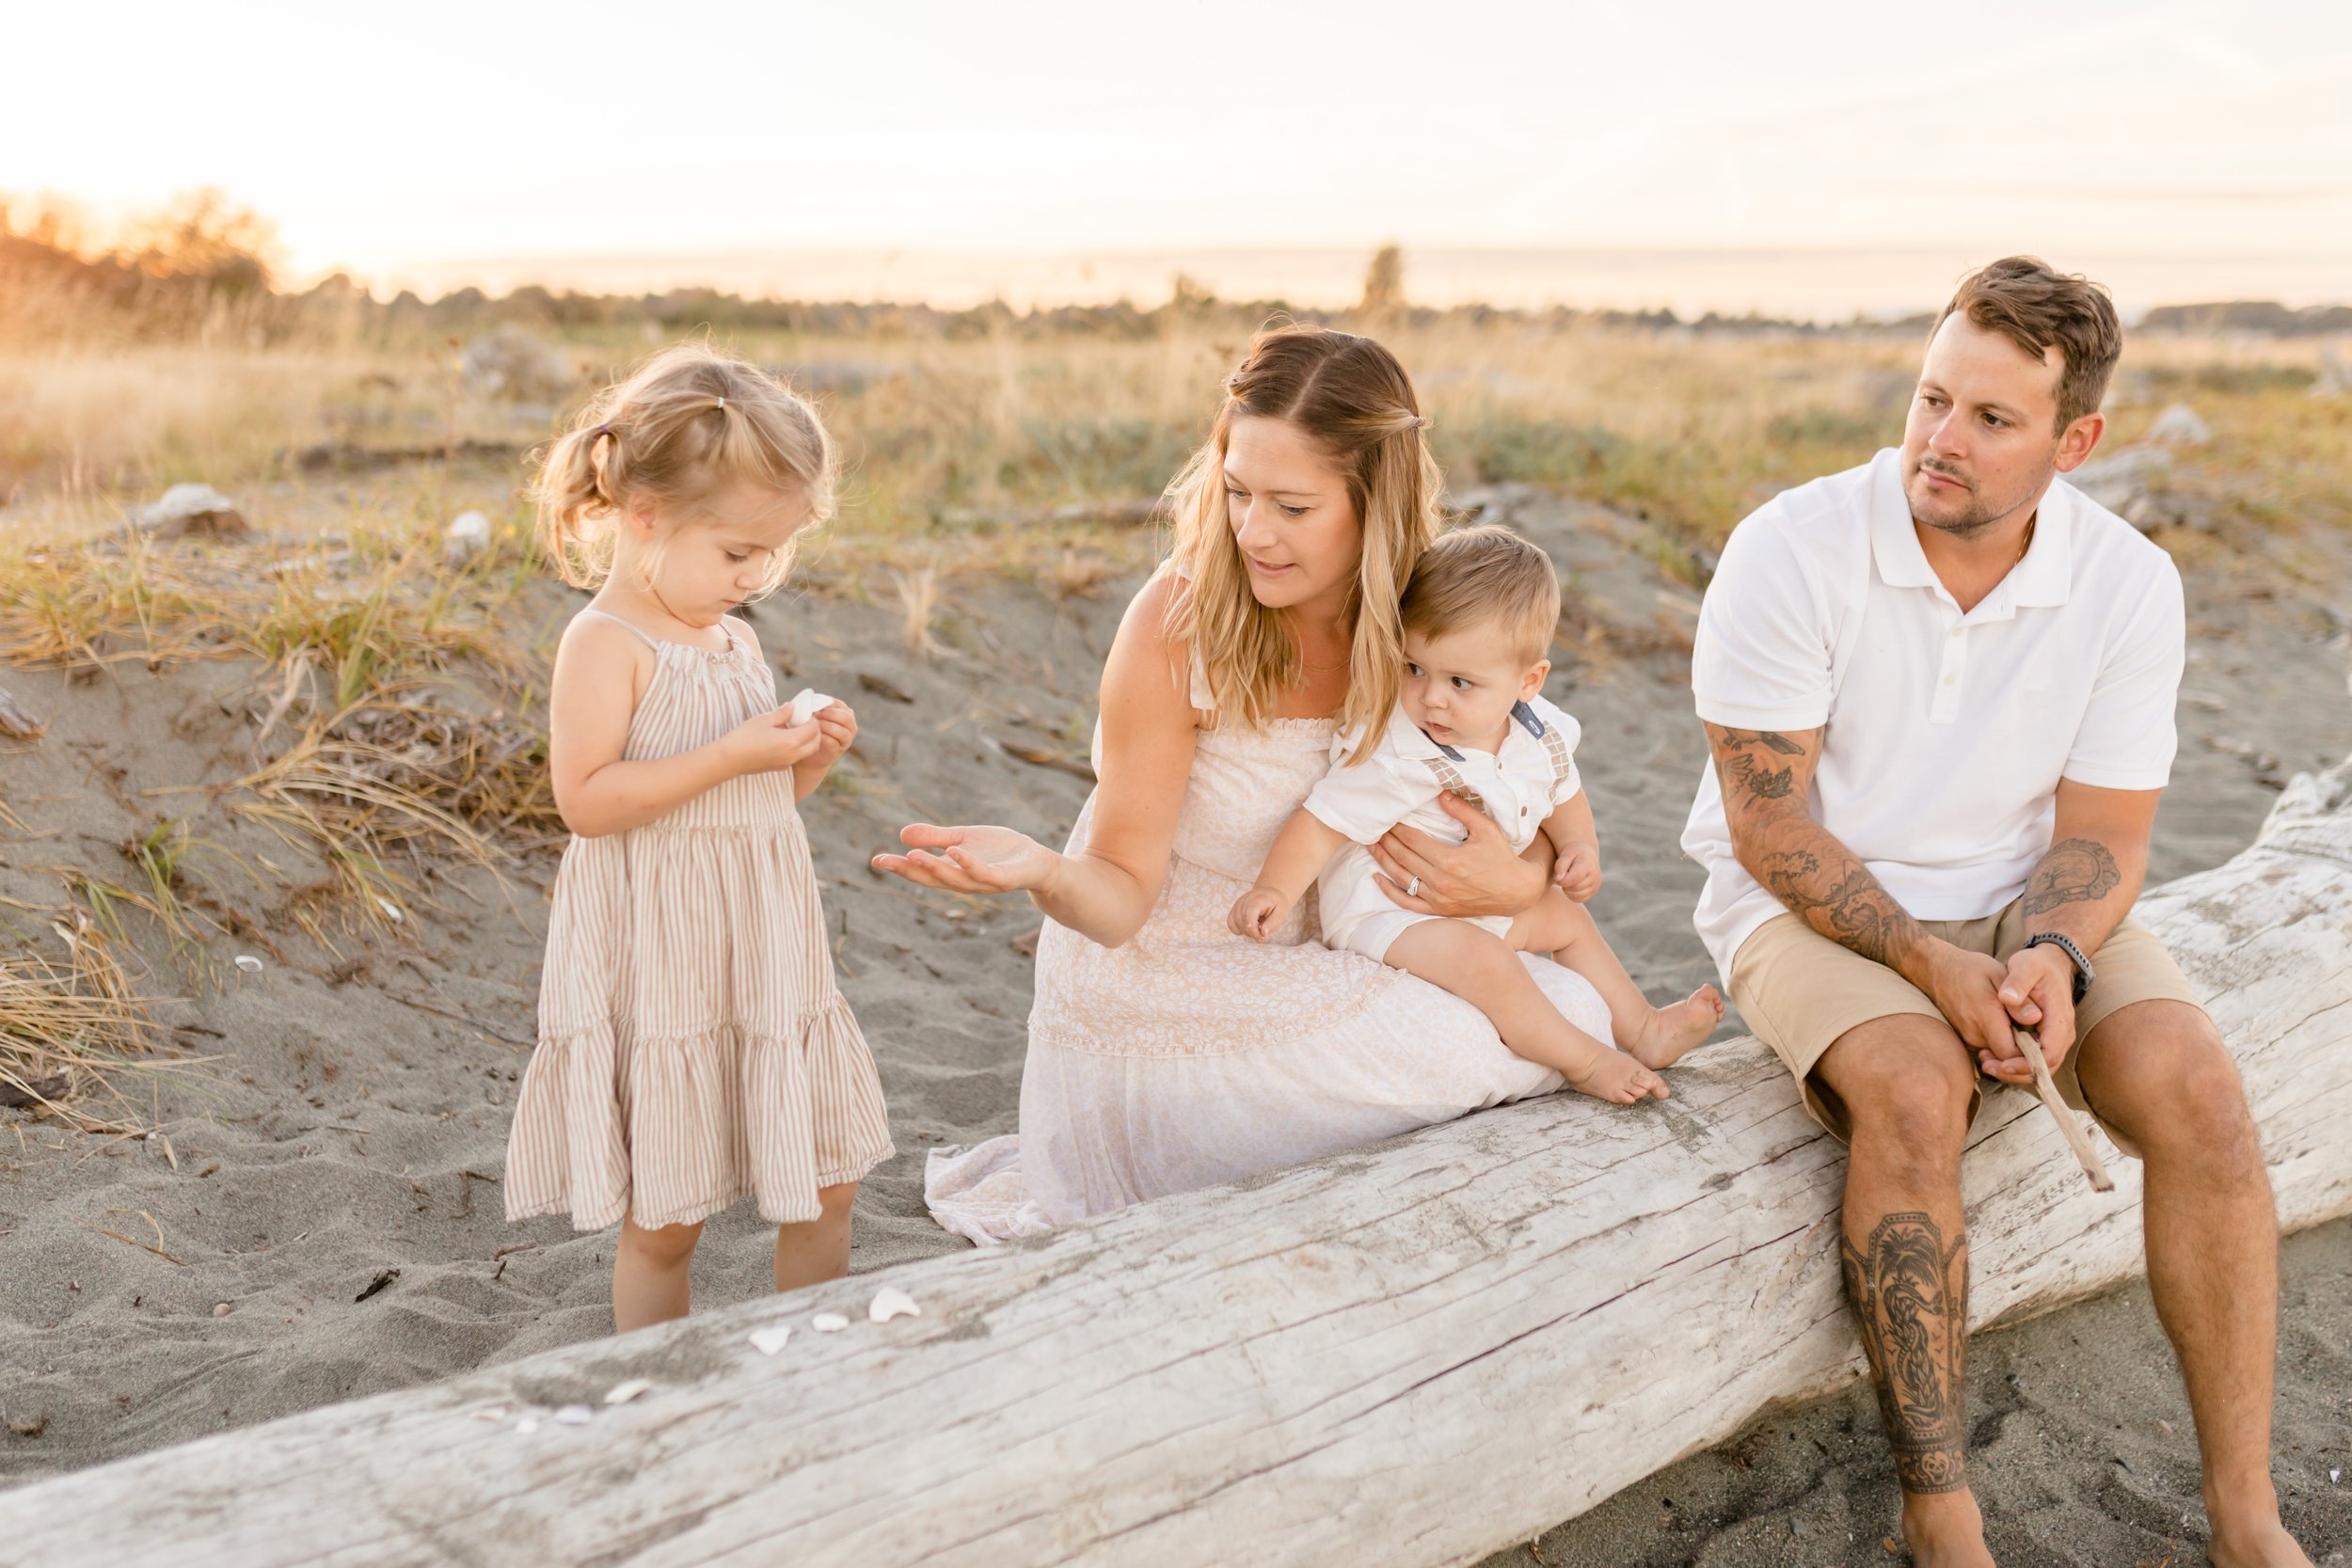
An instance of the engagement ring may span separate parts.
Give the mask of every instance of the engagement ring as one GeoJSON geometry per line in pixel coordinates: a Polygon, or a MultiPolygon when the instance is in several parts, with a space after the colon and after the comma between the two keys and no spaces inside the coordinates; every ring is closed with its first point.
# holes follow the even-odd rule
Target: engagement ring
{"type": "Polygon", "coordinates": [[[1422,879],[1415,875],[1408,883],[1405,891],[1407,897],[1417,897],[1422,879]]]}

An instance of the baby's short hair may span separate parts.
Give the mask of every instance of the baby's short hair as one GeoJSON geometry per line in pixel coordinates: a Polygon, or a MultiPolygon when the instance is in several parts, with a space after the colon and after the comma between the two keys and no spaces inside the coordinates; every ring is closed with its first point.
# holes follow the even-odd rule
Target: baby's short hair
{"type": "Polygon", "coordinates": [[[1530,665],[1545,657],[1550,645],[1561,611],[1561,592],[1551,562],[1540,548],[1505,528],[1487,524],[1444,534],[1422,553],[1402,596],[1399,614],[1406,631],[1428,637],[1444,636],[1473,626],[1495,626],[1512,638],[1519,656],[1530,665]]]}

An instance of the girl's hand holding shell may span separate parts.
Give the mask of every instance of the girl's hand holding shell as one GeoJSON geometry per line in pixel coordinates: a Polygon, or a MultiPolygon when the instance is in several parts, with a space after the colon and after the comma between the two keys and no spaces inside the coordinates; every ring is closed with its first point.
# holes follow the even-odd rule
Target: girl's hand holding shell
{"type": "Polygon", "coordinates": [[[825,737],[821,723],[790,724],[790,709],[780,707],[750,718],[717,742],[738,775],[787,769],[814,755],[825,737]]]}
{"type": "MultiPolygon", "coordinates": [[[[852,709],[839,699],[830,699],[827,705],[814,709],[812,721],[821,739],[810,757],[829,768],[852,746],[858,732],[857,721],[852,709]]],[[[798,711],[797,698],[796,706],[787,712],[798,711]]]]}

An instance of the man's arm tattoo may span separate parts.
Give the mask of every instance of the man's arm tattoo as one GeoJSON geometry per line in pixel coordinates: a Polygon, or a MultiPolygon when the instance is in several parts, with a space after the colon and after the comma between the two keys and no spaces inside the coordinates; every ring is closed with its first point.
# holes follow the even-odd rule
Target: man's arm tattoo
{"type": "Polygon", "coordinates": [[[1766,853],[1759,858],[1760,880],[1783,904],[1821,932],[1866,958],[1890,966],[1916,939],[1916,925],[1861,863],[1847,854],[1824,875],[1820,858],[1809,849],[1793,848],[1766,853]]]}
{"type": "Polygon", "coordinates": [[[2100,900],[2121,884],[2122,873],[2111,851],[2098,840],[2077,837],[2054,844],[2032,873],[2023,903],[2024,912],[2031,917],[2067,904],[2100,900]]]}
{"type": "Polygon", "coordinates": [[[1748,795],[1758,800],[1783,800],[1794,791],[1794,766],[1788,764],[1773,768],[1771,758],[1758,754],[1766,752],[1781,758],[1803,757],[1805,747],[1782,733],[1725,731],[1722,741],[1724,768],[1732,783],[1748,795]]]}
{"type": "Polygon", "coordinates": [[[1721,729],[1710,732],[1740,859],[1776,897],[1820,933],[1879,963],[1892,965],[1914,946],[1924,933],[1864,864],[1811,817],[1798,772],[1810,779],[1809,754],[1824,732],[1796,736],[1776,732],[1721,729]]]}
{"type": "Polygon", "coordinates": [[[1866,1245],[1858,1248],[1840,1233],[1841,1270],[1867,1357],[1901,1487],[1912,1494],[1948,1493],[1965,1486],[1964,1365],[1967,1263],[1964,1231],[1947,1246],[1938,1226],[1923,1212],[1887,1213],[1874,1227],[1866,1245]]]}

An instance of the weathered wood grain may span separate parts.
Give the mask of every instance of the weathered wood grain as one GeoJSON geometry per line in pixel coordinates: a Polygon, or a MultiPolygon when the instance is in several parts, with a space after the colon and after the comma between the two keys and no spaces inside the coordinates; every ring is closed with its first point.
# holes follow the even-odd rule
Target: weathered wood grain
{"type": "MultiPolygon", "coordinates": [[[[1571,1097],[1506,1108],[1252,1181],[1154,1203],[1009,1248],[941,1259],[201,1441],[0,1494],[0,1561],[50,1568],[422,1564],[814,1565],[1459,1563],[1550,1524],[1740,1425],[1767,1404],[1820,1393],[1858,1375],[1859,1351],[1839,1301],[1834,1238],[1842,1161],[1760,1044],[1744,1040],[1705,1051],[1674,1074],[1674,1101],[1627,1111],[1571,1097]],[[862,1308],[882,1283],[911,1291],[924,1315],[873,1325],[862,1308]],[[784,1321],[797,1332],[773,1358],[750,1347],[749,1331],[784,1321]],[[632,1376],[656,1386],[617,1408],[596,1402],[632,1376]],[[850,1311],[848,1332],[809,1333],[811,1312],[850,1311]],[[547,1418],[573,1401],[596,1406],[585,1427],[547,1418]]],[[[2352,765],[2291,787],[2256,846],[2229,864],[2150,894],[2140,911],[2205,988],[2252,1093],[2285,1225],[2304,1227],[2352,1209],[2352,765]]],[[[2137,1164],[2119,1161],[2115,1194],[2090,1193],[2056,1126],[2026,1093],[1989,1104],[1965,1170],[1979,1322],[2020,1318],[2110,1285],[2140,1269],[2137,1164]]]]}

